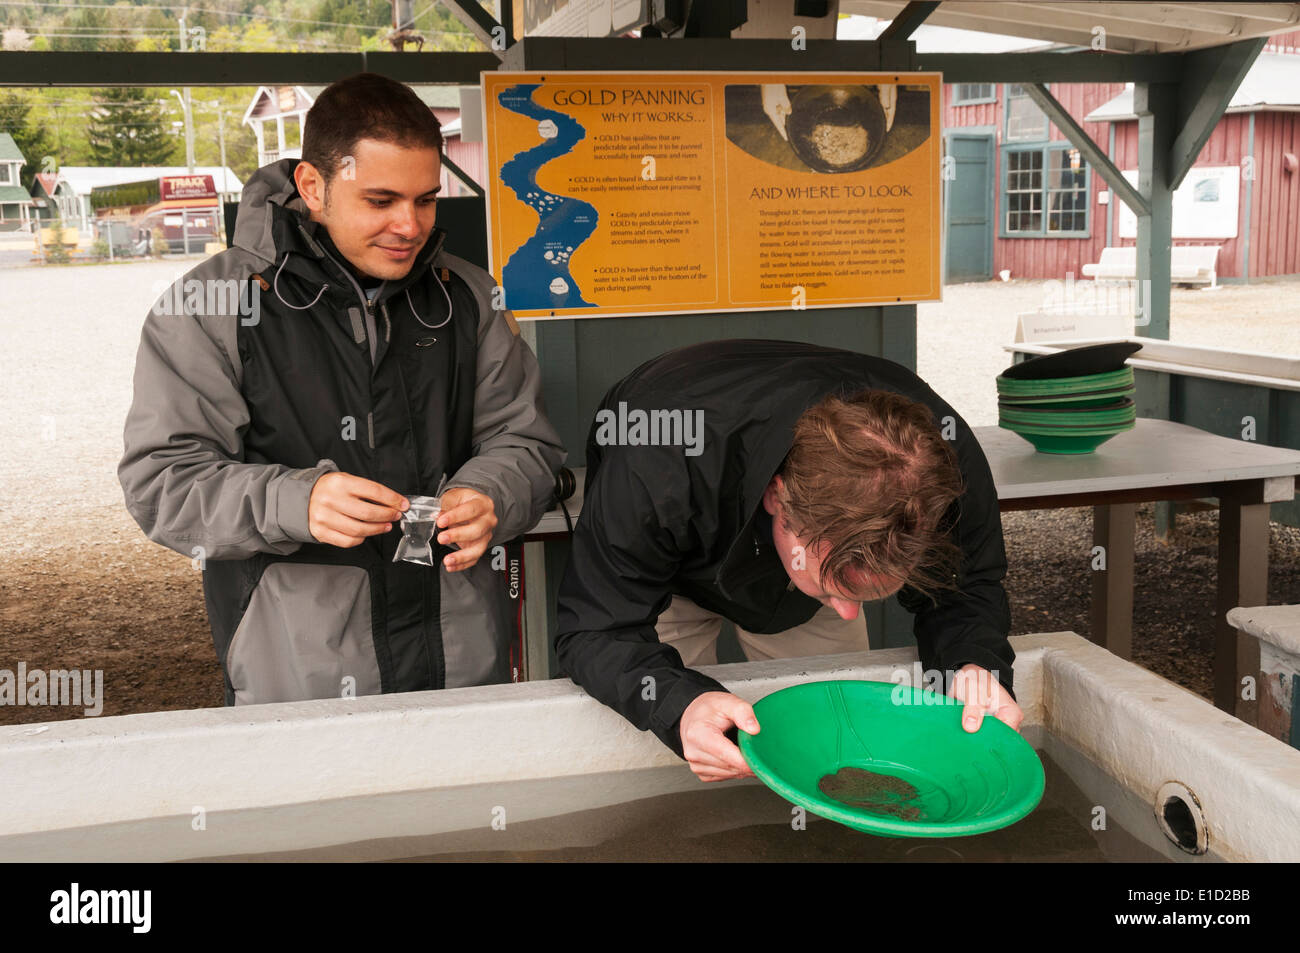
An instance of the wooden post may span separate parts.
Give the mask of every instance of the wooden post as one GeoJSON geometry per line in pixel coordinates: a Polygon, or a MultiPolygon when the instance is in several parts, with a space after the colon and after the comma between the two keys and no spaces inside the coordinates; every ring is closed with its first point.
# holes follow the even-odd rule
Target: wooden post
{"type": "MultiPolygon", "coordinates": [[[[1137,285],[1135,300],[1137,304],[1137,335],[1169,340],[1170,281],[1172,233],[1171,149],[1175,138],[1179,86],[1172,83],[1138,83],[1134,89],[1134,110],[1138,117],[1139,191],[1148,204],[1149,215],[1137,210],[1137,285]]],[[[1165,542],[1172,534],[1175,526],[1174,505],[1164,500],[1155,504],[1155,536],[1165,542]]],[[[1164,419],[1172,419],[1168,377],[1160,380],[1164,389],[1154,397],[1156,414],[1164,419]]]]}
{"type": "Polygon", "coordinates": [[[1094,546],[1102,547],[1102,554],[1091,555],[1090,563],[1104,555],[1105,569],[1092,569],[1092,595],[1090,613],[1090,640],[1103,646],[1120,658],[1130,659],[1132,652],[1132,628],[1134,593],[1134,569],[1135,559],[1134,542],[1136,505],[1130,502],[1094,506],[1094,546]]]}
{"type": "Polygon", "coordinates": [[[1237,631],[1226,619],[1227,612],[1237,606],[1259,606],[1267,603],[1269,520],[1270,503],[1259,501],[1263,495],[1257,486],[1245,491],[1220,495],[1220,514],[1214,669],[1214,697],[1216,706],[1253,726],[1257,721],[1259,684],[1259,645],[1256,639],[1237,631]],[[1255,683],[1252,698],[1243,698],[1243,678],[1253,676],[1255,683]]]}

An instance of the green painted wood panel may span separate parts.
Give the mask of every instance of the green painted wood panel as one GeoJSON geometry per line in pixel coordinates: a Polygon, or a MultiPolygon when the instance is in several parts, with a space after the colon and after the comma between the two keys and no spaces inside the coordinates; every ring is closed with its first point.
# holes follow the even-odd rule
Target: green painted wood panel
{"type": "MultiPolygon", "coordinates": [[[[597,406],[607,389],[647,360],[672,348],[713,340],[744,337],[796,341],[846,349],[885,357],[916,370],[916,309],[914,305],[891,306],[662,316],[571,319],[526,322],[525,336],[532,341],[541,367],[547,412],[569,450],[569,467],[584,466],[587,434],[597,406]]],[[[911,615],[893,599],[864,606],[872,648],[914,645],[911,615]]],[[[569,543],[560,541],[546,543],[547,614],[552,641],[556,628],[556,593],[568,557],[569,543]]],[[[719,642],[719,661],[739,661],[739,648],[732,633],[719,642]]]]}

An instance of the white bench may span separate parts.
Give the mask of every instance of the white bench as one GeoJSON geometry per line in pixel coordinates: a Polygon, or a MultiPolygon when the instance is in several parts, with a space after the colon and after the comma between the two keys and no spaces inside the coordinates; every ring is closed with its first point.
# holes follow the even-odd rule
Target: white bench
{"type": "MultiPolygon", "coordinates": [[[[1217,260],[1219,245],[1199,245],[1195,246],[1174,246],[1171,250],[1171,283],[1182,284],[1207,284],[1212,288],[1217,288],[1217,260]]],[[[1083,275],[1102,281],[1136,281],[1136,257],[1137,251],[1135,246],[1104,247],[1099,262],[1082,265],[1083,275]]]]}

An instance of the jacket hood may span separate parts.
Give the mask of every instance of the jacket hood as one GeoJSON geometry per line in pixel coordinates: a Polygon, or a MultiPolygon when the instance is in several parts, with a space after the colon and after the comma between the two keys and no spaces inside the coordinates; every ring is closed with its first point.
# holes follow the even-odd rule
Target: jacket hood
{"type": "Polygon", "coordinates": [[[233,244],[249,251],[263,259],[274,262],[277,254],[272,232],[273,219],[269,205],[278,205],[307,216],[310,211],[298,192],[292,174],[300,159],[286,158],[260,168],[252,175],[243,188],[236,221],[233,244]]]}

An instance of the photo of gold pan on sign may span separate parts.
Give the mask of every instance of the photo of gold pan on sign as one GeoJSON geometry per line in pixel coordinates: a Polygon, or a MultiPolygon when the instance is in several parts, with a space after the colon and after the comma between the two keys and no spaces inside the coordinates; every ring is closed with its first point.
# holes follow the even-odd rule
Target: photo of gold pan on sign
{"type": "Polygon", "coordinates": [[[926,86],[890,83],[856,84],[807,83],[801,84],[768,83],[727,85],[725,91],[726,138],[750,155],[766,163],[794,171],[833,174],[855,172],[888,164],[921,146],[931,134],[929,92],[926,86]]]}

